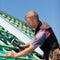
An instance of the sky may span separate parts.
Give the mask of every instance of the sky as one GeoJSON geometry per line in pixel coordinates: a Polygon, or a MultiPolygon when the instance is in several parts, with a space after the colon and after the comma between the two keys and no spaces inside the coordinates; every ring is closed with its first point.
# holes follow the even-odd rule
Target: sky
{"type": "Polygon", "coordinates": [[[60,16],[60,0],[0,0],[0,11],[2,11],[11,15],[19,19],[20,19],[20,20],[25,22],[25,21],[24,17],[26,13],[32,10],[36,11],[39,15],[39,19],[46,22],[52,27],[53,31],[54,31],[59,43],[60,43],[60,20],[59,22],[60,16]]]}

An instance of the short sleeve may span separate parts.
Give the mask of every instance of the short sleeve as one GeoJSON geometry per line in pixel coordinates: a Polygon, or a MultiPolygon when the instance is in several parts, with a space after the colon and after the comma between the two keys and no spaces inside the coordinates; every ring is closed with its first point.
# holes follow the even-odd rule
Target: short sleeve
{"type": "Polygon", "coordinates": [[[32,41],[32,45],[35,46],[42,46],[45,41],[47,38],[46,32],[45,31],[41,31],[43,32],[40,32],[35,35],[35,39],[33,43],[32,41]]]}

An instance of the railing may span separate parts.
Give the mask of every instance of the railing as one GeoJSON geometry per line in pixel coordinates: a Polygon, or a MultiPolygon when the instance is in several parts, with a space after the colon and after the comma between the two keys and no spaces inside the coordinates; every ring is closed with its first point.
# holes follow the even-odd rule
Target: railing
{"type": "Polygon", "coordinates": [[[35,52],[33,52],[30,54],[29,54],[26,56],[18,58],[13,58],[6,56],[6,52],[9,51],[14,50],[12,51],[18,52],[21,50],[18,50],[17,46],[21,44],[21,45],[25,44],[23,42],[19,41],[16,37],[11,34],[1,26],[0,27],[0,60],[38,60],[40,58],[37,57],[35,52]],[[11,40],[12,38],[16,40],[13,41],[13,44],[11,44],[11,40]]]}
{"type": "Polygon", "coordinates": [[[21,30],[29,36],[32,37],[34,37],[34,30],[33,30],[29,27],[23,22],[18,19],[11,16],[5,13],[1,12],[0,11],[0,16],[2,16],[8,20],[8,22],[9,22],[15,26],[19,28],[17,29],[20,29],[21,30]]]}

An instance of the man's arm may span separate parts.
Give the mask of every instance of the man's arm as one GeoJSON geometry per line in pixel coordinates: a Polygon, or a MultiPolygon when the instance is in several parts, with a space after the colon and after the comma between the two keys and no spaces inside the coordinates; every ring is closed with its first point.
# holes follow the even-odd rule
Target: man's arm
{"type": "Polygon", "coordinates": [[[33,39],[29,41],[29,42],[22,46],[19,46],[19,49],[23,49],[22,50],[29,47],[32,42],[34,42],[34,37],[33,39]]]}
{"type": "Polygon", "coordinates": [[[34,50],[37,46],[30,45],[29,47],[22,51],[14,55],[16,56],[13,57],[17,58],[15,57],[21,57],[26,55],[32,52],[33,50],[34,52],[34,50]]]}
{"type": "Polygon", "coordinates": [[[28,47],[22,51],[18,53],[10,52],[7,53],[7,56],[13,57],[17,58],[15,57],[21,57],[26,55],[32,52],[32,50],[33,52],[36,47],[37,49],[37,46],[41,46],[45,41],[47,37],[47,35],[45,31],[41,32],[39,32],[35,37],[34,39],[30,41],[27,45],[29,45],[29,47],[28,47]]]}
{"type": "Polygon", "coordinates": [[[28,47],[22,51],[18,53],[16,53],[13,51],[7,52],[7,56],[14,57],[15,58],[24,56],[28,54],[33,51],[34,51],[34,49],[38,46],[33,46],[32,43],[34,40],[35,39],[31,40],[28,44],[27,42],[26,46],[29,45],[29,47],[28,47]]]}

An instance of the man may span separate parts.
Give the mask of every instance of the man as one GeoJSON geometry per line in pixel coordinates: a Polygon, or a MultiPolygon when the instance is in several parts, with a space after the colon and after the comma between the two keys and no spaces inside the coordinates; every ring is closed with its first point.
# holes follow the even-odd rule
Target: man
{"type": "Polygon", "coordinates": [[[23,46],[21,46],[19,47],[25,49],[23,50],[22,51],[18,53],[14,53],[13,51],[9,52],[7,52],[7,56],[8,56],[16,58],[17,57],[21,57],[26,55],[30,53],[35,50],[38,46],[43,50],[44,54],[44,55],[43,59],[48,60],[50,59],[48,59],[49,57],[50,51],[54,52],[53,51],[53,50],[59,48],[59,45],[54,33],[53,32],[51,27],[46,23],[39,20],[39,18],[38,14],[34,11],[31,11],[27,13],[25,17],[25,19],[30,27],[34,29],[35,29],[35,36],[30,42],[23,46]]]}

